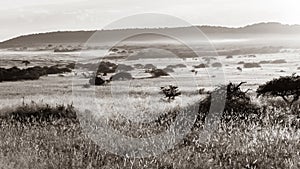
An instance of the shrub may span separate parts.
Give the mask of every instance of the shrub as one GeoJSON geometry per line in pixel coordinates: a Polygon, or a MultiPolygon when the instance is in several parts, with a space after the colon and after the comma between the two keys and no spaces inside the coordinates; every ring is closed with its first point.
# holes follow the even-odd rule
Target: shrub
{"type": "Polygon", "coordinates": [[[269,61],[260,61],[259,64],[269,64],[271,62],[269,61]]]}
{"type": "Polygon", "coordinates": [[[210,67],[206,64],[202,64],[204,63],[200,64],[192,67],[197,68],[203,68],[210,67]]]}
{"type": "Polygon", "coordinates": [[[148,73],[152,74],[153,79],[154,78],[162,76],[168,76],[169,74],[165,71],[161,69],[153,69],[145,72],[148,73]]]}
{"type": "Polygon", "coordinates": [[[270,63],[277,64],[287,63],[286,60],[282,59],[281,59],[277,59],[279,60],[275,60],[270,63]]]}
{"type": "Polygon", "coordinates": [[[42,68],[46,70],[46,74],[58,74],[67,72],[71,72],[72,71],[68,68],[59,68],[56,64],[55,66],[47,67],[42,68]]]}
{"type": "Polygon", "coordinates": [[[69,64],[65,66],[70,69],[75,69],[75,63],[69,63],[69,64]]]}
{"type": "Polygon", "coordinates": [[[92,86],[89,84],[85,84],[84,83],[83,88],[90,88],[92,86]]]}
{"type": "Polygon", "coordinates": [[[261,84],[257,90],[257,96],[264,96],[281,97],[291,108],[292,106],[292,104],[299,99],[300,93],[300,76],[299,76],[291,75],[293,76],[288,76],[282,77],[269,81],[262,85],[261,84]]]}
{"type": "Polygon", "coordinates": [[[155,68],[157,67],[152,64],[146,64],[144,67],[144,69],[157,69],[155,68]]]}
{"type": "Polygon", "coordinates": [[[278,64],[287,63],[286,60],[282,59],[277,59],[279,60],[267,61],[261,61],[258,63],[263,64],[278,64]]]}
{"type": "Polygon", "coordinates": [[[181,93],[178,88],[177,86],[170,85],[162,87],[161,86],[161,91],[162,91],[166,98],[168,98],[169,103],[170,101],[175,99],[175,97],[176,97],[180,95],[181,95],[181,93]]]}
{"type": "Polygon", "coordinates": [[[226,55],[226,59],[229,59],[234,57],[232,55],[228,55],[227,57],[226,55]]]}
{"type": "Polygon", "coordinates": [[[222,67],[222,64],[218,62],[215,62],[214,64],[213,62],[211,66],[214,67],[222,67]]]}
{"type": "Polygon", "coordinates": [[[129,80],[133,79],[132,75],[129,73],[125,72],[121,72],[119,73],[118,73],[110,77],[110,80],[113,81],[128,80],[129,80]]]}
{"type": "Polygon", "coordinates": [[[100,77],[97,76],[93,76],[89,81],[90,84],[93,85],[99,86],[105,84],[105,80],[100,77]]]}
{"type": "Polygon", "coordinates": [[[134,67],[138,69],[140,69],[144,68],[144,65],[140,64],[134,64],[134,67]]]}
{"type": "Polygon", "coordinates": [[[27,66],[31,63],[27,60],[22,61],[22,64],[26,64],[24,65],[27,66]]]}
{"type": "Polygon", "coordinates": [[[8,69],[0,68],[0,82],[5,81],[9,81],[28,80],[35,80],[39,79],[40,76],[43,76],[49,74],[56,74],[68,72],[71,72],[71,70],[67,68],[58,68],[58,66],[44,67],[36,66],[34,67],[33,67],[25,69],[20,69],[16,67],[13,67],[8,69]]]}
{"type": "Polygon", "coordinates": [[[116,70],[118,66],[117,64],[109,62],[105,62],[104,61],[100,62],[100,63],[97,70],[97,74],[102,73],[115,73],[116,70]]]}
{"type": "Polygon", "coordinates": [[[31,125],[37,125],[46,123],[50,123],[59,120],[70,120],[76,123],[77,119],[76,113],[73,106],[71,105],[66,106],[62,105],[57,105],[56,107],[52,107],[47,104],[45,105],[27,104],[16,108],[14,111],[6,113],[5,115],[1,115],[0,119],[6,119],[14,122],[16,121],[21,123],[25,123],[31,125]]]}
{"type": "Polygon", "coordinates": [[[261,67],[259,63],[244,63],[244,68],[257,68],[261,67]]]}
{"type": "Polygon", "coordinates": [[[116,70],[119,71],[130,71],[134,70],[134,68],[128,65],[122,64],[120,64],[118,65],[116,70]]]}
{"type": "Polygon", "coordinates": [[[247,55],[246,57],[251,58],[255,58],[256,56],[257,55],[249,54],[251,55],[247,55]]]}
{"type": "Polygon", "coordinates": [[[243,61],[241,61],[236,64],[245,64],[245,62],[243,61]]]}
{"type": "Polygon", "coordinates": [[[176,64],[175,66],[178,68],[185,68],[188,67],[184,64],[176,64]]]}
{"type": "Polygon", "coordinates": [[[175,71],[171,68],[167,67],[162,70],[168,73],[171,73],[175,71]]]}
{"type": "Polygon", "coordinates": [[[241,82],[243,83],[237,84],[229,83],[228,85],[224,85],[216,89],[212,92],[203,100],[200,102],[197,120],[195,126],[199,126],[200,122],[205,122],[206,117],[209,112],[211,108],[211,104],[213,101],[216,105],[217,106],[212,108],[212,113],[222,113],[221,118],[222,121],[226,122],[230,122],[240,120],[250,120],[250,116],[253,114],[259,114],[259,109],[256,105],[251,103],[250,96],[247,95],[247,91],[245,92],[240,89],[240,86],[246,82],[241,82]],[[223,104],[224,102],[224,109],[223,109],[217,110],[223,106],[219,107],[217,107],[223,104]]]}
{"type": "Polygon", "coordinates": [[[177,64],[175,65],[168,65],[167,68],[172,68],[170,69],[179,68],[186,68],[187,66],[183,64],[177,64]]]}

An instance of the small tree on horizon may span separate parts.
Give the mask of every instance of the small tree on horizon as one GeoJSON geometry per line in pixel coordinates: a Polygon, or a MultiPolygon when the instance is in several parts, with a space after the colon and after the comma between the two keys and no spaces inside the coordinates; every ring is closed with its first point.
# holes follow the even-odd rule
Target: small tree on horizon
{"type": "Polygon", "coordinates": [[[300,76],[296,76],[294,73],[292,76],[288,76],[282,77],[266,82],[266,84],[260,85],[258,89],[257,90],[257,97],[262,96],[281,97],[287,104],[290,108],[292,107],[293,103],[297,101],[299,99],[300,93],[300,76]]]}
{"type": "Polygon", "coordinates": [[[24,60],[23,62],[22,60],[22,64],[25,64],[26,68],[30,63],[28,60],[24,60]]]}

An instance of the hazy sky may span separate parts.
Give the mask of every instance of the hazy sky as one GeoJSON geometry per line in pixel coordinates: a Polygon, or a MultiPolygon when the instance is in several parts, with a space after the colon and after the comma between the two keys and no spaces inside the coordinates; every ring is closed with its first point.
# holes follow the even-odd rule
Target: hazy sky
{"type": "MultiPolygon", "coordinates": [[[[0,0],[0,41],[24,34],[62,30],[89,30],[100,29],[111,22],[127,16],[142,13],[159,13],[171,15],[182,19],[194,25],[217,25],[237,27],[259,22],[279,22],[287,24],[300,24],[300,1],[298,0],[183,0],[179,1],[173,0],[0,0]]],[[[154,25],[153,27],[174,26],[174,23],[167,22],[154,25]]],[[[143,26],[147,21],[140,20],[136,25],[130,25],[130,27],[143,26]]]]}

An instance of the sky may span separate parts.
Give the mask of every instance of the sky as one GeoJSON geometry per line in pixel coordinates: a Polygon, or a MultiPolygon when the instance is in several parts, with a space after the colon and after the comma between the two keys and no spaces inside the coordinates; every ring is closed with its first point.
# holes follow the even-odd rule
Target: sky
{"type": "MultiPolygon", "coordinates": [[[[300,0],[183,0],[179,1],[175,0],[0,0],[0,41],[27,34],[44,32],[74,30],[99,30],[104,28],[111,23],[128,16],[146,13],[156,13],[170,15],[181,19],[193,25],[212,25],[234,27],[239,27],[255,23],[264,22],[280,22],[284,24],[300,24],[300,12],[299,8],[300,4],[300,0]]],[[[170,27],[179,26],[176,21],[169,20],[164,22],[147,22],[147,19],[139,19],[135,22],[131,22],[124,25],[120,24],[116,24],[116,28],[135,27],[170,27]]]]}

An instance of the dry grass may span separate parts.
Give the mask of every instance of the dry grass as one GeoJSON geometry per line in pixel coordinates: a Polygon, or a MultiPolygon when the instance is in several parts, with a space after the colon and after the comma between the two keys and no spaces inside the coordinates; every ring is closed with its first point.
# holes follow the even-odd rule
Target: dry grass
{"type": "MultiPolygon", "coordinates": [[[[135,158],[123,157],[112,154],[102,149],[83,133],[79,123],[67,121],[60,119],[54,119],[50,122],[42,121],[27,123],[2,119],[0,132],[1,166],[3,168],[299,168],[300,138],[300,131],[290,125],[283,125],[278,120],[274,120],[279,114],[283,114],[284,109],[268,109],[266,115],[262,118],[263,124],[240,125],[239,127],[234,127],[228,124],[221,124],[218,130],[213,133],[210,138],[204,141],[200,136],[201,129],[192,131],[183,141],[170,150],[155,157],[141,158],[135,158]]],[[[158,100],[151,106],[147,107],[145,103],[138,100],[127,101],[128,107],[117,110],[121,112],[130,108],[137,112],[141,110],[135,106],[139,105],[150,111],[158,110],[162,111],[176,111],[179,103],[182,107],[187,102],[174,102],[169,105],[158,100]],[[165,104],[167,106],[157,106],[165,104]]],[[[14,108],[2,110],[10,114],[25,107],[27,111],[39,112],[45,108],[45,104],[30,103],[23,105],[21,105],[14,108]]],[[[52,104],[49,110],[53,113],[57,112],[60,105],[55,106],[52,104]]],[[[116,109],[106,109],[102,112],[116,112],[116,109]]],[[[122,126],[121,130],[126,131],[127,126],[122,126]]],[[[290,120],[280,119],[289,124],[290,120]]],[[[105,104],[114,104],[108,100],[105,104]]],[[[149,101],[154,98],[145,98],[149,101]]]]}

